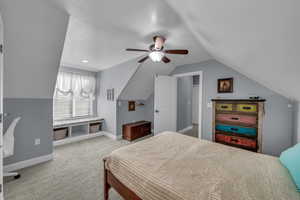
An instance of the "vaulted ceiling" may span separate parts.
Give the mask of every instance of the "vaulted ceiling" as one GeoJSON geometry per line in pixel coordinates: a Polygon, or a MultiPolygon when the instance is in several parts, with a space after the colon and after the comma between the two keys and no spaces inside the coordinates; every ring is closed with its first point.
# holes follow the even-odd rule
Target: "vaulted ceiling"
{"type": "Polygon", "coordinates": [[[299,41],[300,29],[299,23],[300,15],[300,0],[228,0],[224,1],[216,0],[155,0],[151,1],[141,0],[129,0],[125,1],[111,0],[53,0],[70,14],[70,20],[62,60],[63,64],[101,70],[140,56],[140,53],[127,52],[123,50],[128,47],[147,48],[155,34],[164,34],[167,38],[166,48],[189,48],[192,54],[186,56],[171,56],[173,66],[198,62],[209,59],[212,57],[234,69],[281,94],[293,99],[300,100],[300,88],[298,78],[299,74],[300,40],[299,41]],[[82,63],[82,59],[88,59],[89,63],[82,63]]]}
{"type": "Polygon", "coordinates": [[[186,1],[174,0],[167,0],[170,6],[174,9],[204,47],[214,58],[262,84],[290,98],[300,100],[300,86],[299,82],[300,68],[300,28],[299,24],[300,16],[300,0],[228,0],[224,1],[216,0],[190,0],[186,1]]]}
{"type": "Polygon", "coordinates": [[[54,0],[59,6],[67,11],[71,15],[62,58],[62,64],[82,68],[100,70],[111,67],[115,65],[141,56],[144,53],[134,52],[126,52],[125,48],[135,48],[148,49],[153,42],[152,38],[157,34],[163,34],[167,39],[165,48],[186,48],[190,50],[190,55],[170,56],[173,65],[179,65],[189,63],[193,63],[209,59],[210,57],[178,15],[165,1],[157,0],[148,1],[146,0],[129,0],[125,1],[113,0],[54,0]],[[88,63],[81,63],[85,59],[89,61],[88,63]]]}

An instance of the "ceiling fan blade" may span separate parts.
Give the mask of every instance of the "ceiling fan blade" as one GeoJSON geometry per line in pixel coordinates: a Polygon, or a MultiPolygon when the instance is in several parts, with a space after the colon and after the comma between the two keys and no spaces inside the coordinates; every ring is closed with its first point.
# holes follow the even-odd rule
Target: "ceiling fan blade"
{"type": "Polygon", "coordinates": [[[127,48],[126,51],[132,51],[145,52],[149,52],[149,50],[137,49],[127,48]]]}
{"type": "Polygon", "coordinates": [[[143,58],[138,61],[138,63],[142,63],[150,57],[148,56],[147,56],[143,58]]]}
{"type": "Polygon", "coordinates": [[[168,54],[187,54],[190,52],[188,50],[180,49],[175,49],[177,50],[173,49],[175,50],[165,50],[164,52],[168,54]]]}
{"type": "Polygon", "coordinates": [[[164,62],[165,63],[169,63],[171,60],[165,56],[162,58],[163,63],[164,62]]]}

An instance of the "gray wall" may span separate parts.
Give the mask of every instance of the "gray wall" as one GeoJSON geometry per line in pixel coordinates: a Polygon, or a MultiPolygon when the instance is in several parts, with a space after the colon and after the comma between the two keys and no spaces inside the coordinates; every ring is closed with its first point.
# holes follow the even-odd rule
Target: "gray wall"
{"type": "Polygon", "coordinates": [[[300,115],[299,104],[300,106],[299,102],[295,102],[294,105],[294,131],[293,144],[296,144],[300,142],[300,115]]]}
{"type": "Polygon", "coordinates": [[[250,96],[259,96],[266,99],[266,108],[265,106],[266,113],[264,118],[263,139],[263,152],[272,155],[279,155],[284,150],[292,145],[293,133],[294,130],[293,125],[293,108],[289,108],[287,104],[293,104],[290,100],[266,88],[254,81],[249,79],[243,75],[220,63],[214,60],[201,63],[179,66],[174,70],[173,74],[190,72],[199,71],[199,70],[203,71],[203,100],[202,129],[203,139],[212,140],[212,109],[208,108],[207,104],[210,103],[212,98],[220,97],[223,98],[247,98],[250,96]],[[232,76],[234,79],[234,93],[228,94],[217,94],[217,79],[222,78],[227,78],[232,76]]]}
{"type": "Polygon", "coordinates": [[[192,126],[192,103],[193,83],[193,77],[191,76],[186,76],[184,77],[179,77],[178,80],[178,85],[177,92],[178,90],[177,101],[177,131],[181,130],[190,126],[192,126]]]}
{"type": "Polygon", "coordinates": [[[2,15],[4,27],[4,97],[11,98],[52,98],[58,70],[63,49],[68,24],[69,16],[67,12],[56,7],[49,1],[31,0],[24,1],[13,0],[0,0],[0,11],[2,15]]]}
{"type": "Polygon", "coordinates": [[[98,95],[97,100],[97,105],[98,115],[106,120],[103,129],[115,135],[117,134],[117,100],[122,91],[130,79],[136,71],[138,67],[137,59],[131,60],[108,69],[97,73],[97,91],[98,95]],[[106,90],[114,88],[115,92],[115,101],[107,101],[106,94],[106,90]]]}
{"type": "Polygon", "coordinates": [[[8,113],[8,115],[4,121],[4,130],[5,132],[13,119],[20,116],[22,118],[17,125],[15,131],[15,150],[14,155],[4,160],[5,165],[45,155],[51,154],[53,150],[52,139],[52,99],[16,99],[4,98],[4,113],[8,113]],[[41,144],[37,146],[34,145],[34,138],[40,138],[41,144]]]}
{"type": "Polygon", "coordinates": [[[23,117],[16,128],[15,135],[15,155],[5,160],[3,164],[10,164],[40,156],[52,154],[52,103],[53,93],[61,56],[63,50],[65,37],[67,29],[69,16],[66,12],[52,5],[50,1],[30,0],[26,1],[12,0],[0,0],[0,11],[3,19],[4,29],[4,48],[4,100],[3,104],[4,112],[11,114],[4,119],[4,125],[5,131],[12,119],[17,116],[23,117]],[[34,147],[34,138],[41,138],[41,144],[34,147]]]}
{"type": "Polygon", "coordinates": [[[153,101],[153,97],[151,94],[151,97],[147,100],[134,100],[136,101],[136,105],[139,103],[143,103],[146,105],[142,106],[136,106],[136,110],[134,111],[128,111],[128,101],[126,100],[119,100],[117,112],[117,135],[121,135],[122,133],[122,128],[123,124],[139,121],[143,120],[147,121],[151,121],[153,127],[154,107],[153,101]]]}

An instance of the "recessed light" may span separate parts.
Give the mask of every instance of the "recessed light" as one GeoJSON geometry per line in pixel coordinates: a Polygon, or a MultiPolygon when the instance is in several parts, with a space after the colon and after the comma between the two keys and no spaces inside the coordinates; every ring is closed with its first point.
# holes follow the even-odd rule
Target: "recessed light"
{"type": "Polygon", "coordinates": [[[88,63],[90,61],[87,60],[83,60],[80,62],[84,63],[88,63]]]}

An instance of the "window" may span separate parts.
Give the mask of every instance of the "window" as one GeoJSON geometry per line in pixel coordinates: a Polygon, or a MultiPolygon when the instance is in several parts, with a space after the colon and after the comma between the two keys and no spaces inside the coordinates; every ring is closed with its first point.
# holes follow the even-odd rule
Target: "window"
{"type": "Polygon", "coordinates": [[[81,74],[73,72],[67,72],[61,71],[58,75],[54,97],[53,110],[54,120],[62,120],[67,119],[88,117],[93,115],[93,108],[95,96],[95,89],[96,79],[94,75],[81,74]]]}

